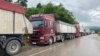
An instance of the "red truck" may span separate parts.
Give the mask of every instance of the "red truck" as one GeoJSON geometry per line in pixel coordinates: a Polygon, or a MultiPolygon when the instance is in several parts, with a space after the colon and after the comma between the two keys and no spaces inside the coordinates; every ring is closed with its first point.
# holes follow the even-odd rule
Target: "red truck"
{"type": "Polygon", "coordinates": [[[56,41],[60,41],[63,42],[66,38],[70,38],[71,39],[77,37],[81,36],[80,35],[80,29],[79,24],[72,25],[61,21],[57,21],[55,20],[55,16],[52,14],[39,14],[41,15],[38,14],[36,15],[32,15],[30,18],[30,22],[32,23],[33,27],[33,31],[34,33],[30,35],[28,42],[32,44],[43,44],[41,45],[48,44],[52,44],[56,42],[56,41]]]}

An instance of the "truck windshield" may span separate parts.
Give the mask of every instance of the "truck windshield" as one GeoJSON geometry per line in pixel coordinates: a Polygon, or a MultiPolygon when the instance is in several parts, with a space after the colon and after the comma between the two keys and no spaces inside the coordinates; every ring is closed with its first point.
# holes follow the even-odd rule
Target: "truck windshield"
{"type": "Polygon", "coordinates": [[[33,21],[31,21],[31,22],[34,28],[35,27],[39,27],[43,26],[43,21],[35,20],[33,21]]]}

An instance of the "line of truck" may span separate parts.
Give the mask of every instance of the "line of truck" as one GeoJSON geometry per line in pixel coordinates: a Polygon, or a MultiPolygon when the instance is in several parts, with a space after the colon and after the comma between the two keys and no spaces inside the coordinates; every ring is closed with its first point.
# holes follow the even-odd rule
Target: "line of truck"
{"type": "Polygon", "coordinates": [[[70,38],[68,39],[72,39],[80,37],[82,35],[84,35],[84,29],[81,30],[81,26],[80,28],[79,24],[69,24],[61,21],[57,21],[55,20],[55,16],[52,14],[43,14],[31,15],[29,20],[25,17],[24,13],[24,9],[21,6],[7,2],[3,0],[0,0],[0,45],[2,45],[2,46],[6,51],[8,53],[11,55],[13,55],[19,52],[21,48],[24,44],[22,40],[22,36],[26,34],[30,35],[29,36],[27,40],[29,42],[27,43],[34,44],[43,44],[41,45],[47,44],[51,45],[52,44],[58,41],[59,41],[63,42],[64,40],[70,38]]]}
{"type": "Polygon", "coordinates": [[[57,41],[62,41],[63,43],[64,39],[68,38],[72,39],[71,38],[79,37],[80,35],[79,24],[72,25],[61,21],[56,21],[54,15],[52,14],[44,14],[38,15],[40,14],[36,15],[32,15],[30,18],[30,21],[34,27],[33,28],[34,34],[29,35],[29,43],[34,44],[51,44],[57,41]]]}
{"type": "Polygon", "coordinates": [[[36,15],[31,15],[29,21],[30,19],[30,21],[33,26],[33,31],[34,33],[29,35],[28,42],[31,44],[44,44],[42,45],[46,44],[50,44],[49,45],[54,43],[58,41],[61,41],[62,42],[66,39],[71,39],[78,38],[78,37],[90,34],[90,30],[88,29],[83,28],[85,27],[80,27],[80,25],[78,24],[70,24],[63,22],[59,20],[56,21],[55,18],[56,17],[52,14],[38,14],[36,15]]]}

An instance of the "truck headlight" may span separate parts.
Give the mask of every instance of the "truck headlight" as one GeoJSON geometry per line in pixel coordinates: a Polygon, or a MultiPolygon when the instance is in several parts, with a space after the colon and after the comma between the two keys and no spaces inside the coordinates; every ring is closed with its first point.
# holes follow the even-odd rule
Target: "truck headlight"
{"type": "Polygon", "coordinates": [[[40,37],[40,39],[44,39],[44,37],[40,37]]]}

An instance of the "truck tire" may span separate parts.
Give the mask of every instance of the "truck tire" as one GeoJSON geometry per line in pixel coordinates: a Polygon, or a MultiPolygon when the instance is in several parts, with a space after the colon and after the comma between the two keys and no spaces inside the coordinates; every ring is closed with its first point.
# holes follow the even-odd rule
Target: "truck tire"
{"type": "Polygon", "coordinates": [[[65,36],[61,35],[61,40],[59,41],[64,42],[64,37],[65,36]]]}
{"type": "Polygon", "coordinates": [[[75,35],[73,35],[74,40],[75,39],[75,35]]]}
{"type": "Polygon", "coordinates": [[[69,35],[69,39],[71,40],[72,39],[72,35],[70,33],[69,35]]]}
{"type": "Polygon", "coordinates": [[[75,37],[73,33],[72,35],[72,39],[76,38],[75,37]]]}
{"type": "Polygon", "coordinates": [[[53,39],[51,38],[49,38],[48,43],[49,45],[53,44],[53,39]]]}
{"type": "Polygon", "coordinates": [[[53,38],[53,43],[56,43],[57,41],[57,37],[55,35],[53,38]]]}
{"type": "Polygon", "coordinates": [[[9,42],[8,43],[6,46],[6,52],[11,55],[15,55],[16,54],[20,51],[21,47],[21,43],[17,40],[12,40],[9,42]]]}

